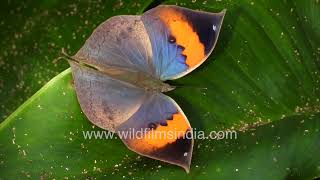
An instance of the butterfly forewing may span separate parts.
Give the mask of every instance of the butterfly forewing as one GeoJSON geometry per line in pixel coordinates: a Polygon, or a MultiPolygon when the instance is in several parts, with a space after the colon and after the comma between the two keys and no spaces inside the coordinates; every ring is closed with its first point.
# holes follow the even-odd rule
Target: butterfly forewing
{"type": "Polygon", "coordinates": [[[176,79],[185,75],[193,70],[204,62],[213,49],[217,41],[225,13],[225,11],[218,13],[212,13],[190,10],[190,9],[169,5],[162,5],[148,11],[142,16],[142,20],[148,33],[152,47],[153,61],[155,65],[157,75],[162,80],[176,79]]]}
{"type": "Polygon", "coordinates": [[[88,38],[83,46],[76,54],[73,58],[85,63],[96,66],[98,69],[102,70],[112,68],[125,69],[129,71],[138,71],[150,74],[154,74],[154,66],[152,62],[152,51],[150,41],[147,33],[146,32],[140,16],[123,15],[121,16],[115,16],[109,19],[98,26],[89,38],[88,38]]]}

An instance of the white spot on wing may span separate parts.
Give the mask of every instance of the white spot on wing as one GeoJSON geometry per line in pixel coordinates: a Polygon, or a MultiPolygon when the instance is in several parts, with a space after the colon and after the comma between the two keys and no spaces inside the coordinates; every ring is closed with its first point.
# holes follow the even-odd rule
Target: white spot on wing
{"type": "Polygon", "coordinates": [[[213,30],[216,31],[217,28],[214,24],[213,26],[213,30]]]}

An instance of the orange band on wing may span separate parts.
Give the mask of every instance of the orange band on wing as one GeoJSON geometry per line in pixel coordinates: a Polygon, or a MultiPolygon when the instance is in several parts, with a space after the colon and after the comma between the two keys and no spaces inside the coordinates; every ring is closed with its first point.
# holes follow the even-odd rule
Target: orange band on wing
{"type": "Polygon", "coordinates": [[[167,120],[167,126],[162,126],[160,125],[156,127],[156,128],[152,130],[147,132],[143,138],[139,139],[135,139],[132,143],[136,150],[138,150],[141,152],[151,152],[164,147],[169,144],[173,143],[178,139],[184,137],[190,126],[188,123],[188,121],[182,113],[178,112],[179,113],[174,114],[172,120],[167,120]]]}
{"type": "Polygon", "coordinates": [[[202,62],[205,56],[205,47],[200,41],[198,34],[193,30],[192,26],[188,21],[183,14],[173,9],[168,8],[164,8],[159,11],[159,16],[162,21],[166,24],[172,34],[170,34],[176,38],[176,43],[181,46],[185,48],[182,53],[183,54],[187,57],[186,60],[186,64],[191,68],[202,62]]]}

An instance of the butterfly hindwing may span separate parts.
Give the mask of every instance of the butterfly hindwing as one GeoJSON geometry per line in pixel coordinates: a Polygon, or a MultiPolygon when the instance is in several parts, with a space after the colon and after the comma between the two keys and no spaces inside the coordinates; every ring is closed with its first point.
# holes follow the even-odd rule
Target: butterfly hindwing
{"type": "Polygon", "coordinates": [[[117,126],[124,122],[128,120],[130,116],[134,114],[139,108],[143,102],[146,96],[144,90],[141,89],[127,83],[112,78],[100,72],[95,70],[78,64],[70,61],[74,81],[74,85],[77,93],[78,100],[80,104],[82,110],[91,122],[101,128],[109,130],[114,132],[117,126]]]}
{"type": "Polygon", "coordinates": [[[152,46],[153,62],[155,66],[157,76],[162,80],[176,79],[190,72],[204,62],[207,57],[212,51],[217,41],[224,16],[225,11],[218,13],[212,13],[196,11],[172,5],[162,5],[148,11],[142,16],[142,20],[148,33],[152,46]]]}
{"type": "Polygon", "coordinates": [[[188,172],[192,154],[193,143],[191,127],[185,115],[178,105],[169,97],[161,93],[149,92],[122,81],[110,77],[100,72],[73,62],[70,62],[74,79],[78,99],[82,110],[91,122],[101,128],[109,130],[117,133],[125,144],[132,150],[142,155],[174,164],[184,167],[188,172]],[[124,136],[123,133],[131,133],[131,136],[124,136]],[[151,130],[155,132],[154,136],[151,136],[151,130]],[[140,135],[134,133],[140,131],[140,135]]]}
{"type": "Polygon", "coordinates": [[[128,147],[130,149],[142,155],[167,162],[169,163],[178,165],[182,167],[187,171],[189,171],[192,156],[193,142],[192,130],[188,120],[181,109],[173,99],[161,93],[149,93],[148,96],[135,114],[131,116],[128,120],[120,125],[116,130],[120,133],[124,133],[127,135],[131,132],[131,136],[120,136],[122,140],[128,147]]]}

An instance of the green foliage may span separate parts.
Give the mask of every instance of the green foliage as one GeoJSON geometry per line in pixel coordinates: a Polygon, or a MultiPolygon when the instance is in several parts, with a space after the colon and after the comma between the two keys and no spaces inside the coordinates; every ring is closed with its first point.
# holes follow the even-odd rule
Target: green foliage
{"type": "MultiPolygon", "coordinates": [[[[264,0],[250,1],[246,0],[232,1],[181,1],[176,4],[194,9],[216,12],[226,8],[227,13],[217,46],[210,58],[198,69],[185,77],[168,83],[207,88],[179,88],[167,94],[176,100],[187,116],[193,128],[207,132],[231,129],[238,130],[237,139],[211,140],[196,140],[190,174],[186,174],[181,168],[154,160],[141,157],[127,149],[120,140],[85,140],[81,131],[100,129],[92,126],[81,111],[73,88],[70,70],[66,70],[52,80],[26,102],[0,125],[0,177],[18,178],[30,177],[59,178],[68,177],[72,178],[89,177],[105,178],[166,179],[182,178],[193,179],[231,179],[235,176],[239,179],[308,179],[320,176],[320,132],[320,45],[320,2],[316,0],[305,1],[301,0],[264,0]]],[[[70,36],[60,38],[72,46],[72,52],[81,46],[84,38],[75,42],[68,42],[76,28],[75,21],[80,19],[58,22],[57,27],[63,26],[65,31],[70,31],[70,36]],[[67,29],[68,22],[74,28],[67,29]]],[[[96,22],[101,22],[114,13],[103,16],[96,22]]],[[[95,28],[88,26],[85,31],[90,32],[95,28]]],[[[125,9],[116,14],[127,14],[125,9]]],[[[131,13],[143,11],[135,9],[131,13]]],[[[56,46],[63,47],[63,43],[56,46]]],[[[173,4],[177,2],[165,2],[173,4]]]]}

